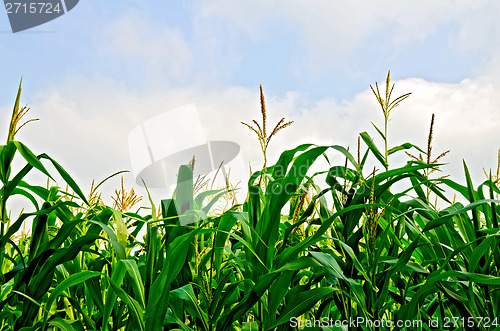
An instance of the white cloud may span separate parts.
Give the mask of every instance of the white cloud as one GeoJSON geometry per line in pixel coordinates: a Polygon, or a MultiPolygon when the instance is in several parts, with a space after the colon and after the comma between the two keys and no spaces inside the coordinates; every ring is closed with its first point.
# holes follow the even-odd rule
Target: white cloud
{"type": "Polygon", "coordinates": [[[429,1],[412,2],[387,0],[374,2],[368,1],[349,2],[341,1],[319,0],[306,2],[297,0],[267,1],[262,0],[244,3],[227,0],[202,1],[199,9],[200,17],[207,19],[225,19],[242,28],[254,41],[263,41],[274,32],[268,30],[273,20],[279,17],[287,19],[298,27],[302,34],[296,37],[302,37],[314,55],[328,56],[334,53],[344,55],[349,53],[373,36],[385,36],[393,48],[399,46],[422,40],[437,29],[442,23],[461,21],[465,19],[467,23],[461,32],[460,40],[468,44],[475,35],[469,35],[471,28],[475,28],[477,22],[483,22],[483,27],[495,22],[493,12],[487,13],[487,19],[479,15],[484,13],[493,2],[488,0],[470,2],[449,0],[445,1],[429,1]]]}
{"type": "MultiPolygon", "coordinates": [[[[253,119],[261,121],[258,88],[228,87],[217,90],[206,90],[195,87],[171,88],[161,92],[156,90],[138,94],[105,77],[71,79],[31,96],[31,116],[40,117],[41,121],[31,124],[21,131],[20,136],[36,153],[45,152],[60,162],[84,188],[88,188],[93,178],[98,181],[119,170],[130,169],[127,141],[128,135],[138,122],[176,107],[194,102],[197,106],[207,140],[229,140],[240,144],[246,166],[250,161],[255,170],[263,163],[256,135],[241,124],[240,120],[249,123],[253,119]]],[[[413,95],[392,112],[389,133],[390,146],[410,141],[425,150],[431,113],[436,113],[433,152],[435,156],[450,148],[452,152],[442,160],[451,164],[443,168],[445,173],[451,173],[454,180],[464,183],[461,159],[465,158],[477,185],[483,180],[482,167],[496,169],[500,122],[497,115],[500,103],[495,86],[470,79],[465,80],[458,84],[442,84],[415,78],[396,82],[395,96],[411,91],[413,95]]],[[[317,100],[313,106],[307,108],[301,105],[301,92],[289,92],[281,96],[271,95],[265,91],[268,114],[268,132],[281,117],[296,121],[291,127],[279,132],[271,142],[269,152],[269,164],[275,162],[282,151],[302,143],[313,143],[321,145],[350,145],[351,154],[356,155],[356,137],[362,131],[367,131],[374,137],[378,137],[370,122],[383,127],[382,113],[371,91],[369,87],[349,100],[339,101],[332,98],[317,100]]],[[[118,178],[103,188],[108,196],[119,185],[118,178]]],[[[126,176],[127,184],[136,186],[132,176],[126,176]]],[[[343,158],[335,157],[332,163],[343,164],[343,158]]],[[[393,164],[400,162],[396,157],[393,164]]]]}
{"type": "Polygon", "coordinates": [[[135,63],[139,71],[145,65],[149,76],[156,79],[167,76],[171,76],[177,79],[182,79],[192,71],[193,60],[193,56],[182,31],[176,28],[150,23],[151,18],[145,16],[138,12],[132,12],[119,18],[111,23],[108,27],[104,29],[99,37],[104,52],[114,57],[119,61],[130,60],[135,63]]]}
{"type": "MultiPolygon", "coordinates": [[[[406,142],[410,142],[426,150],[430,122],[432,113],[436,115],[434,128],[432,156],[436,157],[447,150],[452,150],[449,154],[439,161],[450,164],[441,168],[445,174],[450,174],[454,180],[463,183],[464,174],[461,159],[465,159],[477,186],[485,178],[482,169],[497,168],[497,152],[500,147],[500,121],[498,114],[500,107],[500,98],[497,94],[498,88],[493,85],[476,80],[468,79],[456,84],[429,82],[417,77],[396,82],[393,98],[408,92],[412,92],[411,96],[391,112],[388,135],[389,139],[389,148],[406,142]]],[[[383,149],[382,141],[370,122],[383,129],[383,115],[371,90],[367,88],[349,100],[339,102],[329,98],[318,100],[310,109],[304,109],[299,106],[300,95],[290,94],[282,99],[269,97],[268,109],[296,121],[292,127],[281,132],[272,142],[272,151],[276,153],[286,148],[291,148],[301,143],[313,143],[327,145],[339,144],[350,147],[351,154],[356,155],[356,139],[359,132],[366,131],[376,140],[379,148],[383,149]]],[[[392,157],[392,166],[402,165],[408,159],[404,154],[403,157],[392,157]]],[[[362,142],[362,151],[367,149],[362,142]]]]}
{"type": "MultiPolygon", "coordinates": [[[[133,88],[115,78],[93,73],[79,77],[73,76],[31,96],[32,115],[42,120],[27,127],[20,134],[37,153],[46,152],[57,159],[86,188],[93,179],[99,180],[118,170],[129,169],[127,138],[130,131],[140,122],[173,108],[194,103],[198,108],[207,140],[230,140],[240,144],[246,163],[250,161],[255,169],[263,163],[256,135],[242,125],[240,121],[250,123],[252,119],[261,120],[258,87],[249,88],[230,84],[198,84],[199,81],[209,82],[217,75],[209,70],[203,72],[201,79],[194,82],[185,81],[183,86],[168,84],[169,77],[180,78],[193,74],[195,53],[180,30],[156,25],[140,15],[128,15],[110,23],[99,38],[105,54],[113,56],[130,67],[147,65],[148,75],[155,78],[155,84],[147,81],[138,84],[141,88],[133,88]]],[[[489,15],[483,26],[473,25],[482,17],[478,14],[492,2],[459,2],[451,1],[410,3],[388,1],[359,3],[279,1],[250,3],[215,0],[201,4],[196,18],[199,30],[203,20],[228,19],[247,33],[256,44],[269,38],[266,23],[278,15],[295,24],[311,56],[298,60],[297,66],[309,61],[319,67],[328,66],[328,59],[332,52],[347,56],[372,35],[388,33],[388,45],[399,47],[428,36],[443,23],[467,18],[458,35],[458,44],[475,48],[488,48],[486,35],[492,19],[489,15]]],[[[412,78],[396,82],[395,96],[410,91],[413,95],[392,112],[389,130],[390,145],[409,141],[425,148],[431,114],[436,113],[434,155],[451,148],[451,154],[442,160],[451,164],[442,170],[452,173],[455,180],[462,181],[461,159],[465,158],[477,183],[482,178],[482,168],[496,168],[500,124],[497,116],[500,100],[496,92],[499,86],[494,69],[499,57],[494,55],[489,71],[456,84],[447,84],[412,78]]],[[[295,122],[291,127],[279,132],[270,145],[269,163],[276,161],[280,152],[306,142],[324,145],[349,145],[355,155],[356,139],[359,132],[367,131],[374,137],[378,136],[369,122],[382,126],[383,117],[369,87],[349,99],[339,100],[329,97],[313,100],[306,106],[307,91],[291,91],[278,95],[269,94],[264,86],[270,128],[282,117],[295,122]]],[[[208,58],[207,65],[215,61],[218,47],[232,42],[236,34],[216,35],[198,30],[199,36],[205,36],[208,58]]],[[[230,73],[238,63],[238,56],[232,54],[224,63],[230,73]]],[[[118,185],[116,180],[104,189],[111,193],[118,185]]],[[[128,185],[135,181],[128,175],[128,185]]],[[[372,77],[380,82],[385,77],[372,77]]],[[[221,63],[213,63],[217,71],[221,63]]],[[[343,163],[343,159],[335,159],[335,163],[343,163]]]]}
{"type": "Polygon", "coordinates": [[[394,113],[392,127],[396,136],[410,135],[421,141],[421,145],[425,147],[428,130],[421,130],[429,126],[431,114],[435,112],[434,142],[433,153],[435,157],[445,150],[451,149],[450,154],[441,161],[450,163],[449,170],[457,180],[463,180],[462,159],[466,161],[477,182],[485,179],[481,167],[497,169],[497,152],[500,147],[500,121],[498,117],[498,109],[500,109],[500,99],[497,92],[499,88],[491,84],[483,83],[479,80],[468,79],[456,84],[430,83],[420,79],[409,79],[399,83],[402,91],[410,90],[414,93],[401,109],[395,109],[399,114],[394,113]]]}

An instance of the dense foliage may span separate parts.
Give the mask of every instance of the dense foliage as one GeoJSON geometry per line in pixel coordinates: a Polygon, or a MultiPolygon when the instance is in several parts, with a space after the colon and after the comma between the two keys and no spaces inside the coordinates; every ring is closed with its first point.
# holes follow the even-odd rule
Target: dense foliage
{"type": "MultiPolygon", "coordinates": [[[[229,193],[227,189],[197,191],[191,164],[179,168],[177,189],[172,197],[162,200],[158,208],[152,200],[149,212],[128,210],[135,200],[122,189],[121,202],[112,207],[104,205],[94,190],[87,197],[60,164],[45,154],[35,155],[22,143],[15,140],[19,120],[27,111],[19,108],[20,88],[15,103],[9,136],[5,145],[0,146],[0,215],[1,219],[0,248],[0,330],[296,330],[319,320],[328,322],[309,330],[353,330],[353,326],[340,326],[332,321],[352,321],[360,317],[372,321],[387,321],[389,326],[379,327],[366,323],[356,328],[366,330],[403,328],[388,321],[423,321],[421,325],[405,325],[408,330],[463,329],[462,324],[469,330],[499,329],[500,299],[499,200],[498,173],[474,187],[464,162],[465,185],[447,178],[433,179],[430,174],[439,165],[431,159],[432,125],[427,153],[410,143],[388,149],[387,128],[389,114],[408,94],[391,101],[392,86],[388,75],[385,95],[381,95],[377,86],[373,90],[384,113],[384,130],[375,129],[385,143],[381,151],[367,132],[359,134],[366,151],[359,145],[357,158],[342,146],[302,145],[282,153],[277,163],[254,172],[249,179],[247,200],[217,214],[209,210],[229,193]],[[324,172],[310,173],[311,165],[328,151],[338,154],[344,162],[332,164],[324,172]],[[29,172],[39,172],[51,179],[56,175],[66,182],[56,186],[31,184],[24,180],[29,172]],[[388,156],[415,149],[425,156],[414,157],[403,167],[391,168],[388,156]],[[12,216],[6,202],[15,195],[21,196],[34,211],[12,216]],[[24,159],[25,166],[16,172],[12,164],[16,155],[24,159]],[[381,170],[364,169],[370,157],[382,166],[381,170]],[[462,196],[468,204],[448,200],[450,192],[462,196]],[[436,197],[447,206],[439,210],[431,197],[436,197]],[[26,225],[31,228],[30,235],[19,231],[26,225]],[[441,326],[432,327],[436,319],[441,326]],[[51,164],[52,174],[45,166],[51,164]]],[[[263,128],[260,139],[266,161],[265,104],[261,93],[263,128]]]]}

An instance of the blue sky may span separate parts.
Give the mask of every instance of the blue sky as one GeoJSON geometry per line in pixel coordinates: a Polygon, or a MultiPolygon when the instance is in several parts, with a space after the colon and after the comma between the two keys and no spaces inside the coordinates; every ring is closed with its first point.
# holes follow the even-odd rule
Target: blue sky
{"type": "MultiPolygon", "coordinates": [[[[196,1],[172,2],[152,1],[149,7],[135,1],[80,1],[75,11],[46,24],[21,33],[11,34],[6,15],[0,22],[3,42],[4,72],[4,84],[25,75],[28,80],[26,88],[37,88],[55,83],[73,75],[105,75],[135,89],[149,88],[147,58],[129,50],[115,51],[108,49],[104,44],[121,32],[109,28],[127,19],[141,25],[144,39],[152,43],[166,30],[178,32],[192,54],[189,70],[173,77],[166,71],[163,80],[176,85],[192,84],[193,82],[252,87],[262,82],[270,93],[283,94],[290,90],[306,92],[313,99],[332,96],[346,100],[365,88],[367,83],[384,76],[389,67],[393,72],[393,79],[419,77],[433,81],[456,83],[469,76],[487,60],[489,54],[479,49],[463,50],[456,44],[461,27],[459,21],[452,18],[435,23],[433,29],[421,37],[411,36],[395,45],[393,38],[405,38],[396,32],[400,27],[389,20],[378,28],[352,37],[352,45],[335,44],[344,31],[328,31],[324,29],[321,43],[330,44],[322,51],[321,46],[314,43],[304,30],[311,29],[315,34],[314,20],[298,22],[292,14],[269,11],[246,26],[237,22],[238,16],[231,17],[231,13],[205,15],[201,12],[205,2],[196,1]]],[[[357,23],[354,16],[342,29],[348,30],[357,24],[368,24],[369,20],[357,23]]],[[[342,4],[330,6],[332,11],[342,12],[342,4]]],[[[5,96],[6,88],[2,88],[1,97],[5,96]]]]}
{"type": "Polygon", "coordinates": [[[366,130],[374,134],[370,122],[381,123],[381,114],[368,86],[376,81],[383,82],[390,68],[397,93],[414,92],[393,115],[391,136],[394,143],[412,141],[424,147],[431,113],[436,113],[436,152],[451,149],[449,171],[461,176],[461,158],[468,161],[477,180],[482,180],[482,167],[495,168],[500,124],[498,113],[500,108],[498,71],[500,25],[497,20],[500,4],[494,1],[422,1],[413,4],[393,0],[349,3],[326,0],[245,1],[214,0],[171,2],[152,0],[147,3],[129,0],[94,0],[80,2],[72,11],[52,22],[12,35],[6,14],[0,15],[0,45],[2,74],[0,80],[0,134],[5,134],[18,82],[23,77],[23,101],[31,107],[31,116],[42,119],[22,130],[19,139],[27,142],[37,152],[47,152],[68,166],[74,176],[86,183],[122,169],[130,169],[127,136],[138,122],[179,106],[196,102],[207,139],[234,140],[241,145],[244,163],[261,163],[256,137],[238,123],[259,118],[258,85],[263,84],[271,120],[275,121],[284,116],[296,123],[277,137],[271,150],[276,158],[282,150],[302,142],[353,144],[358,133],[366,130]]]}

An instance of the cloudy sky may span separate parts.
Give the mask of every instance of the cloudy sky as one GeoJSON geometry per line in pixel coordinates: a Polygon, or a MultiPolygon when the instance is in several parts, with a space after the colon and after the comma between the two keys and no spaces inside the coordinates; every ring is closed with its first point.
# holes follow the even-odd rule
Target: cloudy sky
{"type": "MultiPolygon", "coordinates": [[[[39,27],[13,34],[6,14],[0,15],[1,60],[0,93],[0,136],[5,137],[19,79],[23,77],[22,103],[31,106],[30,116],[41,119],[24,128],[17,137],[38,154],[44,152],[58,160],[86,190],[93,179],[100,180],[119,170],[132,170],[128,141],[129,135],[138,124],[177,107],[195,103],[205,140],[231,140],[241,145],[241,162],[258,167],[263,163],[256,135],[239,123],[260,119],[259,84],[263,84],[270,126],[283,117],[296,123],[273,138],[269,152],[271,162],[277,160],[280,152],[304,142],[350,146],[354,152],[357,134],[366,130],[373,136],[377,135],[370,122],[383,126],[382,114],[370,89],[370,84],[383,83],[389,69],[396,86],[394,95],[413,92],[391,115],[389,146],[409,141],[425,148],[431,114],[436,113],[433,153],[451,150],[445,159],[444,173],[463,183],[462,158],[466,161],[477,184],[484,179],[483,168],[496,170],[500,136],[500,39],[500,2],[493,0],[462,1],[452,0],[410,2],[391,0],[350,2],[326,0],[303,1],[293,0],[259,1],[202,0],[170,2],[157,0],[145,2],[126,0],[83,0],[69,13],[39,27]]],[[[118,177],[102,188],[110,192],[120,183],[118,177]]],[[[133,176],[124,178],[133,185],[133,176]]]]}

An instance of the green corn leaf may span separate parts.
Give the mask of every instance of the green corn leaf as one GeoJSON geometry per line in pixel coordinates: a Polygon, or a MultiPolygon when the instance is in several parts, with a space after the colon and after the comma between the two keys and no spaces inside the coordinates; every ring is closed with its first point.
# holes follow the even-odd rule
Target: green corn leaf
{"type": "Polygon", "coordinates": [[[27,198],[32,204],[35,208],[37,210],[39,210],[40,209],[37,199],[31,194],[27,191],[19,187],[17,187],[12,191],[11,196],[17,195],[21,195],[27,198]]]}
{"type": "Polygon", "coordinates": [[[223,252],[226,242],[229,237],[230,230],[233,228],[237,220],[238,220],[233,213],[226,213],[220,217],[220,221],[217,225],[217,231],[215,235],[215,240],[213,249],[214,259],[214,264],[215,270],[221,270],[221,266],[223,257],[223,252]]]}
{"type": "Polygon", "coordinates": [[[15,153],[16,155],[16,149],[14,143],[7,143],[9,144],[0,146],[0,179],[4,185],[9,181],[10,172],[12,161],[14,158],[15,153]]]}
{"type": "Polygon", "coordinates": [[[94,243],[96,239],[100,239],[100,237],[96,235],[85,235],[74,240],[68,248],[60,249],[54,252],[50,251],[47,252],[49,256],[43,264],[39,272],[31,278],[29,285],[29,289],[31,293],[34,293],[34,296],[40,298],[46,294],[51,285],[54,271],[57,265],[62,264],[75,258],[84,246],[94,243]]]}
{"type": "Polygon", "coordinates": [[[86,298],[86,302],[89,307],[90,305],[90,300],[92,300],[95,305],[100,312],[104,312],[104,307],[103,294],[101,290],[100,282],[94,278],[90,278],[89,280],[85,281],[85,290],[84,288],[86,298]]]}
{"type": "Polygon", "coordinates": [[[11,237],[13,235],[18,231],[23,223],[28,217],[42,215],[49,213],[59,207],[57,206],[59,205],[51,205],[53,206],[38,211],[36,212],[28,213],[24,213],[13,223],[11,225],[4,236],[0,236],[0,247],[4,247],[3,246],[11,237]]]}
{"type": "Polygon", "coordinates": [[[321,236],[327,231],[335,220],[339,217],[354,210],[358,210],[362,211],[371,206],[382,207],[388,209],[393,207],[382,204],[355,204],[357,205],[352,205],[336,212],[330,217],[326,220],[323,221],[321,225],[317,230],[312,236],[308,237],[298,244],[287,248],[277,256],[276,261],[277,265],[281,265],[284,264],[297,256],[298,253],[308,247],[321,240],[321,236]]]}
{"type": "Polygon", "coordinates": [[[131,283],[137,301],[140,305],[141,309],[145,310],[145,296],[144,287],[139,269],[135,260],[127,259],[123,259],[118,263],[123,263],[129,275],[132,282],[131,283]]]}
{"type": "Polygon", "coordinates": [[[280,156],[279,160],[274,166],[270,167],[270,173],[273,178],[277,179],[285,177],[288,167],[292,161],[296,153],[298,152],[307,150],[313,144],[302,144],[294,149],[283,152],[280,156]]]}
{"type": "Polygon", "coordinates": [[[193,176],[192,167],[189,165],[182,165],[179,169],[178,177],[177,182],[177,186],[175,192],[175,202],[178,207],[178,213],[181,215],[186,211],[193,208],[193,176]]]}
{"type": "Polygon", "coordinates": [[[167,249],[167,258],[160,273],[151,286],[150,294],[148,299],[145,317],[145,324],[147,329],[151,330],[160,328],[163,322],[164,317],[167,311],[168,305],[169,290],[172,282],[179,273],[185,263],[189,249],[192,243],[193,237],[200,231],[200,227],[174,239],[167,249]]]}
{"type": "Polygon", "coordinates": [[[76,331],[74,327],[67,321],[59,317],[55,317],[55,318],[49,321],[48,324],[52,326],[56,327],[62,331],[76,331]]]}
{"type": "MultiPolygon", "coordinates": [[[[105,295],[103,315],[102,316],[103,323],[102,324],[101,331],[106,331],[108,328],[110,318],[115,309],[117,305],[116,300],[118,293],[116,292],[121,290],[120,287],[127,272],[123,263],[117,263],[113,269],[111,275],[111,279],[115,285],[119,290],[114,290],[114,288],[110,283],[107,291],[105,295]]],[[[105,278],[108,279],[108,277],[105,278]]]]}
{"type": "Polygon", "coordinates": [[[372,139],[367,132],[363,132],[359,134],[369,149],[379,161],[386,169],[388,168],[388,164],[386,159],[378,149],[375,144],[374,144],[372,139]]]}
{"type": "Polygon", "coordinates": [[[388,274],[390,275],[399,271],[404,267],[406,266],[412,256],[413,251],[417,248],[419,242],[420,236],[419,234],[412,242],[402,253],[396,263],[389,269],[388,274]]]}
{"type": "Polygon", "coordinates": [[[425,282],[412,297],[410,303],[402,307],[396,314],[396,318],[402,320],[412,316],[415,312],[417,307],[421,306],[426,296],[436,292],[436,282],[452,277],[456,277],[463,280],[474,282],[480,284],[499,286],[500,284],[500,277],[458,271],[454,270],[444,272],[440,273],[437,271],[428,276],[425,282]]]}
{"type": "Polygon", "coordinates": [[[475,273],[481,258],[488,255],[490,248],[494,248],[492,245],[496,243],[498,239],[492,236],[488,236],[474,249],[471,256],[470,257],[470,262],[468,270],[471,273],[475,273]]]}
{"type": "Polygon", "coordinates": [[[23,157],[27,162],[29,164],[33,167],[37,169],[44,174],[50,178],[53,179],[40,161],[31,151],[29,148],[28,148],[22,143],[18,141],[14,141],[12,142],[16,147],[16,148],[23,157]]]}
{"type": "Polygon", "coordinates": [[[270,295],[269,299],[267,321],[266,325],[273,324],[276,320],[276,312],[279,311],[278,308],[287,294],[289,290],[290,285],[292,282],[294,271],[283,271],[276,279],[270,287],[269,290],[270,295]]]}
{"type": "Polygon", "coordinates": [[[161,250],[159,249],[160,245],[160,240],[158,230],[159,229],[148,224],[147,235],[147,242],[146,265],[144,290],[145,292],[145,301],[148,302],[151,285],[154,281],[155,273],[155,265],[160,258],[160,254],[161,250]]]}
{"type": "Polygon", "coordinates": [[[180,319],[174,314],[173,313],[171,309],[169,308],[165,316],[164,323],[164,325],[172,324],[176,324],[180,327],[179,328],[173,329],[170,330],[174,331],[193,331],[193,329],[188,326],[180,319]]]}
{"type": "MultiPolygon", "coordinates": [[[[239,303],[224,312],[216,324],[224,330],[230,329],[230,325],[236,320],[240,318],[260,300],[260,299],[279,275],[281,272],[285,271],[298,270],[318,265],[319,264],[310,257],[302,257],[300,258],[285,264],[284,266],[274,271],[258,277],[257,281],[253,283],[250,289],[246,291],[244,296],[239,303]]],[[[219,311],[217,309],[215,313],[219,311]]]]}
{"type": "Polygon", "coordinates": [[[201,322],[200,329],[205,330],[209,330],[208,321],[208,317],[206,313],[202,309],[199,305],[197,298],[194,292],[191,283],[184,286],[171,291],[170,294],[173,299],[178,299],[184,301],[186,304],[186,309],[190,316],[197,319],[201,322]]]}
{"type": "Polygon", "coordinates": [[[421,152],[422,153],[426,153],[417,146],[410,143],[404,143],[404,144],[394,147],[388,150],[388,155],[391,155],[398,151],[403,150],[414,148],[421,152]]]}
{"type": "Polygon", "coordinates": [[[266,245],[259,242],[256,247],[256,251],[259,257],[264,258],[267,267],[271,266],[274,255],[276,245],[279,235],[279,223],[281,211],[284,206],[295,193],[300,184],[303,180],[308,170],[318,157],[326,151],[328,147],[316,147],[305,152],[299,155],[293,163],[286,177],[272,181],[268,186],[270,193],[266,192],[269,197],[269,202],[265,207],[257,226],[257,231],[262,238],[266,245]]]}
{"type": "Polygon", "coordinates": [[[116,235],[111,228],[110,228],[105,224],[101,222],[93,220],[88,220],[88,222],[95,224],[102,228],[108,237],[109,242],[111,243],[119,259],[125,259],[126,257],[125,247],[119,242],[116,235]]]}
{"type": "MultiPolygon", "coordinates": [[[[33,222],[32,231],[33,234],[31,238],[30,246],[30,250],[29,261],[31,261],[38,255],[40,247],[45,244],[48,240],[48,233],[47,224],[48,214],[37,215],[33,222]]],[[[45,202],[41,209],[50,209],[51,203],[45,202]]]]}
{"type": "Polygon", "coordinates": [[[331,255],[324,253],[311,251],[310,254],[320,265],[324,267],[326,271],[336,278],[341,279],[349,283],[353,286],[361,286],[361,284],[356,282],[353,280],[345,276],[337,261],[331,255]]]}
{"type": "MultiPolygon", "coordinates": [[[[82,308],[80,302],[71,297],[67,298],[73,309],[74,309],[83,316],[84,324],[85,322],[85,328],[81,321],[74,321],[75,323],[73,324],[79,325],[79,330],[86,330],[84,329],[91,330],[96,330],[96,327],[94,322],[82,308]]],[[[87,305],[87,301],[85,299],[84,304],[87,305]]],[[[89,309],[92,305],[88,305],[89,309]]]]}
{"type": "Polygon", "coordinates": [[[68,185],[78,196],[78,197],[88,205],[90,205],[89,204],[85,196],[79,187],[69,174],[54,160],[52,158],[45,154],[41,154],[38,158],[44,158],[50,160],[53,165],[57,171],[63,179],[68,185]]]}
{"type": "Polygon", "coordinates": [[[476,201],[468,205],[453,212],[447,214],[441,217],[436,218],[428,222],[422,230],[423,232],[428,231],[442,225],[447,222],[449,221],[449,219],[456,215],[458,215],[472,209],[476,208],[481,205],[489,203],[500,203],[500,200],[490,199],[486,199],[484,200],[476,201]]]}
{"type": "Polygon", "coordinates": [[[296,317],[301,315],[308,310],[320,300],[334,292],[336,290],[333,288],[315,288],[297,294],[292,302],[286,305],[284,308],[275,324],[270,327],[274,328],[282,324],[289,322],[292,317],[296,317]]]}
{"type": "Polygon", "coordinates": [[[11,169],[11,165],[14,157],[15,156],[16,148],[15,144],[12,142],[10,142],[5,145],[0,146],[0,179],[4,185],[8,182],[10,174],[11,169]]]}
{"type": "Polygon", "coordinates": [[[245,324],[244,322],[241,330],[244,331],[259,331],[258,322],[246,322],[245,324]]]}
{"type": "MultiPolygon", "coordinates": [[[[217,286],[213,294],[211,303],[208,311],[210,316],[218,316],[220,312],[216,313],[215,310],[219,305],[221,303],[221,299],[223,291],[227,294],[231,295],[233,291],[230,291],[229,286],[226,286],[231,279],[234,275],[233,270],[229,269],[223,271],[221,269],[222,276],[220,276],[217,282],[217,286]]],[[[222,310],[224,306],[220,305],[220,310],[222,310]]]]}
{"type": "MultiPolygon", "coordinates": [[[[469,198],[468,198],[471,203],[473,203],[477,200],[476,197],[469,171],[465,162],[465,160],[463,160],[464,171],[465,173],[469,198]]],[[[474,206],[472,209],[472,216],[475,233],[476,237],[479,237],[483,234],[479,232],[480,226],[479,217],[479,213],[478,209],[474,206]]]]}
{"type": "Polygon", "coordinates": [[[138,302],[127,294],[119,285],[115,283],[115,281],[110,278],[107,278],[113,290],[119,298],[125,302],[129,310],[131,319],[133,320],[135,325],[135,329],[143,331],[145,330],[144,319],[144,311],[138,302]]]}
{"type": "MultiPolygon", "coordinates": [[[[51,307],[53,302],[57,299],[57,297],[63,293],[68,288],[84,282],[90,278],[97,277],[101,276],[101,273],[93,271],[86,270],[70,276],[66,279],[59,283],[54,290],[52,290],[46,302],[46,307],[51,307]]],[[[48,314],[45,314],[44,325],[47,322],[48,314]]]]}
{"type": "Polygon", "coordinates": [[[376,130],[382,138],[385,142],[386,141],[386,137],[385,136],[377,126],[372,122],[371,123],[372,125],[376,130]]]}
{"type": "Polygon", "coordinates": [[[229,330],[233,322],[241,318],[248,310],[252,308],[257,301],[259,301],[262,296],[279,274],[277,273],[270,273],[259,277],[256,282],[254,286],[252,286],[251,290],[246,292],[244,297],[236,306],[231,309],[225,311],[222,315],[220,319],[218,324],[222,330],[229,330]]]}
{"type": "Polygon", "coordinates": [[[378,290],[371,281],[365,269],[361,263],[359,261],[356,255],[351,247],[342,241],[336,238],[333,240],[341,244],[342,248],[346,251],[352,260],[355,267],[363,276],[366,281],[370,284],[370,286],[376,290],[378,290]]]}

